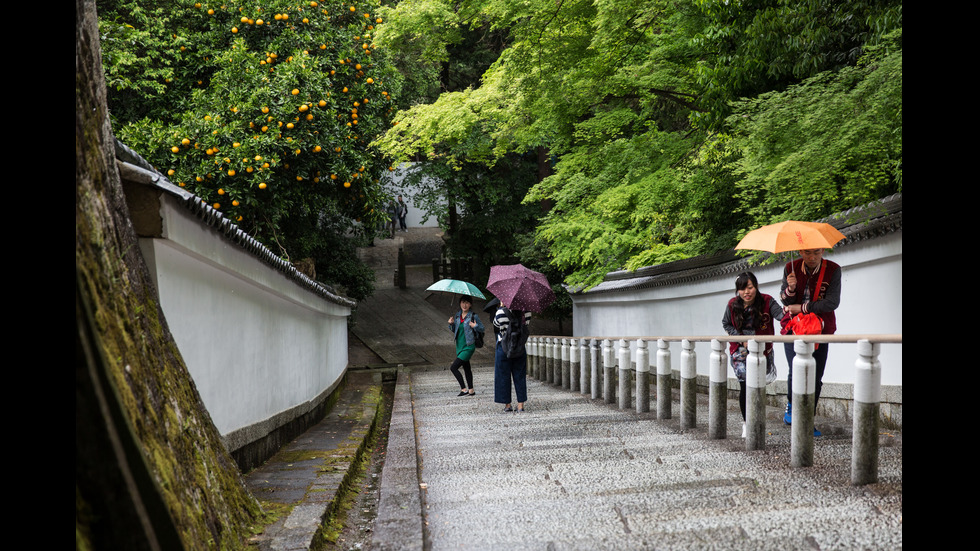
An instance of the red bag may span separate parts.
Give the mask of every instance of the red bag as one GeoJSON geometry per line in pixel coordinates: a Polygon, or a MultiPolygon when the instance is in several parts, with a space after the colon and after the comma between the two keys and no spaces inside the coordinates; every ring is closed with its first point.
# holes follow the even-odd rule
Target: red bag
{"type": "MultiPolygon", "coordinates": [[[[781,334],[811,335],[821,334],[823,329],[823,320],[813,313],[799,313],[782,326],[781,334]]],[[[815,350],[819,345],[818,343],[814,347],[815,350]]]]}
{"type": "MultiPolygon", "coordinates": [[[[807,335],[822,334],[823,326],[823,320],[813,313],[803,313],[801,312],[791,319],[783,323],[781,334],[785,335],[790,333],[798,335],[807,335]]],[[[816,286],[816,293],[820,292],[822,282],[826,265],[826,261],[822,261],[820,270],[816,286]]],[[[819,347],[819,343],[815,343],[814,350],[819,347]]]]}

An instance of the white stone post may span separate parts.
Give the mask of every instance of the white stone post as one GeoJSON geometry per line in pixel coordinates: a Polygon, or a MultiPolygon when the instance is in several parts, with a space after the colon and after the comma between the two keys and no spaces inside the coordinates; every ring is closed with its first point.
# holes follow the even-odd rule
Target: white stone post
{"type": "Polygon", "coordinates": [[[590,390],[590,352],[589,339],[579,339],[580,357],[580,374],[579,378],[580,384],[580,394],[588,394],[590,390]]]}
{"type": "Polygon", "coordinates": [[[649,352],[645,341],[641,339],[637,339],[636,366],[636,409],[637,413],[642,413],[649,412],[650,397],[649,378],[650,365],[649,360],[649,352]]]}
{"type": "Polygon", "coordinates": [[[601,344],[599,339],[591,339],[590,347],[591,391],[591,399],[599,399],[602,394],[601,384],[602,380],[601,371],[602,373],[601,352],[600,348],[601,344]]]}
{"type": "Polygon", "coordinates": [[[533,378],[535,373],[536,353],[536,344],[537,338],[532,336],[528,338],[526,346],[527,356],[527,375],[533,378]]]}
{"type": "Polygon", "coordinates": [[[697,385],[696,356],[693,342],[685,338],[682,342],[682,350],[680,360],[680,391],[681,413],[680,425],[682,429],[696,428],[697,385]]]}
{"type": "Polygon", "coordinates": [[[604,363],[603,377],[604,403],[611,404],[615,402],[615,387],[613,383],[613,379],[615,375],[615,368],[616,358],[612,344],[609,339],[602,340],[603,350],[603,365],[604,363]]]}
{"type": "Polygon", "coordinates": [[[851,479],[853,485],[860,485],[878,482],[878,446],[881,392],[881,365],[878,359],[881,344],[863,340],[857,342],[858,350],[858,358],[855,363],[856,375],[854,390],[854,405],[851,479]]]}
{"type": "Polygon", "coordinates": [[[764,353],[764,343],[751,339],[747,343],[749,352],[746,361],[746,424],[747,432],[745,445],[747,450],[760,450],[765,449],[765,415],[766,359],[764,353]]]}
{"type": "Polygon", "coordinates": [[[569,339],[565,338],[561,338],[561,387],[566,390],[570,389],[570,348],[569,339]]]}
{"type": "Polygon", "coordinates": [[[569,345],[569,371],[570,375],[569,380],[569,387],[571,391],[575,392],[579,391],[580,356],[579,351],[578,339],[571,338],[569,345]]]}
{"type": "Polygon", "coordinates": [[[671,383],[672,377],[670,361],[670,356],[669,343],[662,339],[658,339],[657,366],[657,414],[658,419],[667,419],[671,418],[672,393],[672,387],[671,383]]]}
{"type": "Polygon", "coordinates": [[[545,375],[542,381],[550,384],[554,382],[554,348],[552,344],[552,338],[545,338],[545,358],[546,363],[545,370],[545,375]]]}
{"type": "Polygon", "coordinates": [[[808,343],[798,339],[794,343],[794,348],[796,355],[793,361],[792,416],[791,445],[791,467],[803,467],[812,466],[813,462],[814,437],[815,383],[816,362],[813,357],[814,344],[808,343]]]}
{"type": "Polygon", "coordinates": [[[710,342],[712,350],[709,361],[709,376],[710,380],[709,393],[709,438],[716,439],[725,439],[727,435],[727,407],[728,397],[727,358],[725,347],[727,343],[714,339],[710,342]]]}
{"type": "Polygon", "coordinates": [[[552,339],[553,355],[553,368],[552,370],[553,378],[550,382],[555,385],[561,385],[561,340],[557,338],[552,339]]]}
{"type": "Polygon", "coordinates": [[[632,392],[631,387],[632,383],[630,353],[630,344],[624,339],[620,339],[618,352],[619,400],[618,405],[621,410],[629,409],[631,405],[632,392]]]}

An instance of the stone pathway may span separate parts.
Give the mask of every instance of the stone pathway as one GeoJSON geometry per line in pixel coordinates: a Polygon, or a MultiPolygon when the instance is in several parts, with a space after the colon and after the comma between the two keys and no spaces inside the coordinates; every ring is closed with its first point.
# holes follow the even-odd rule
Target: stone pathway
{"type": "MultiPolygon", "coordinates": [[[[813,468],[790,468],[790,432],[773,408],[769,415],[766,450],[747,452],[740,437],[741,421],[735,402],[730,410],[728,440],[708,440],[706,399],[699,406],[697,429],[680,430],[679,419],[657,420],[654,415],[625,411],[539,381],[529,380],[528,413],[503,413],[492,397],[492,368],[476,370],[476,398],[455,398],[454,382],[441,372],[411,372],[411,392],[396,397],[396,407],[411,408],[419,448],[401,447],[401,454],[414,453],[418,463],[421,510],[417,526],[423,526],[428,549],[704,549],[785,551],[795,549],[900,549],[902,545],[902,445],[881,447],[879,483],[858,487],[850,486],[850,433],[848,427],[820,419],[827,435],[817,440],[813,468]]],[[[385,529],[385,520],[379,517],[375,540],[382,549],[413,549],[420,544],[401,531],[385,529]]],[[[402,466],[398,475],[386,467],[381,483],[407,488],[410,472],[402,466]]],[[[387,461],[400,465],[409,459],[390,448],[387,461]]]]}

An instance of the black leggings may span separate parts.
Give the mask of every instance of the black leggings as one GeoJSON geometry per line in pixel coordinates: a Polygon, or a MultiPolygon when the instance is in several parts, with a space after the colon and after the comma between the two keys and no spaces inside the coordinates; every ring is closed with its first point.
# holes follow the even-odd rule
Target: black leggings
{"type": "Polygon", "coordinates": [[[473,377],[471,369],[471,365],[469,361],[461,359],[457,357],[454,361],[450,368],[452,373],[459,383],[461,389],[467,388],[472,390],[473,386],[473,377]],[[460,366],[462,366],[466,379],[466,386],[464,386],[464,379],[459,370],[460,366]]]}

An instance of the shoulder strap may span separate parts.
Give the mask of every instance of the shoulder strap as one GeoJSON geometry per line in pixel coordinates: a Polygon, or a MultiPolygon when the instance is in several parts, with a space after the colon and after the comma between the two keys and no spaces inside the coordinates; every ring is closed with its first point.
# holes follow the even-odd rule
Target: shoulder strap
{"type": "Polygon", "coordinates": [[[821,287],[826,267],[826,260],[822,258],[821,263],[821,267],[816,284],[814,291],[814,295],[811,297],[811,301],[814,301],[818,299],[820,295],[821,287]]]}

